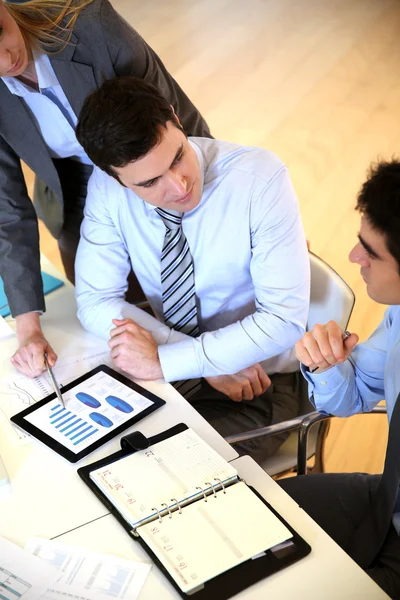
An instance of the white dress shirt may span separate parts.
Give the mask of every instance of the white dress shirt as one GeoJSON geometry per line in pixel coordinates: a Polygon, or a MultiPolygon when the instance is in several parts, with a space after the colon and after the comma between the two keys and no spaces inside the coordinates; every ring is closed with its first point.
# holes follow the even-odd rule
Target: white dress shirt
{"type": "Polygon", "coordinates": [[[268,373],[298,370],[292,351],[295,342],[304,334],[309,304],[309,260],[297,202],[286,168],[276,156],[265,150],[202,138],[189,138],[196,153],[204,179],[203,192],[199,206],[184,214],[182,225],[193,257],[200,337],[195,338],[173,331],[163,323],[160,271],[160,258],[166,228],[155,209],[96,167],[89,182],[85,213],[75,267],[78,315],[84,327],[107,338],[112,327],[111,318],[129,317],[152,332],[159,345],[159,358],[166,381],[235,373],[248,366],[267,360],[264,366],[268,373]],[[127,303],[124,298],[131,265],[158,319],[127,303]]]}
{"type": "Polygon", "coordinates": [[[32,51],[38,80],[39,92],[16,78],[7,76],[1,78],[11,93],[22,98],[45,142],[52,158],[71,158],[80,162],[91,165],[92,163],[77,140],[75,133],[77,118],[59,82],[47,55],[33,48],[32,51]]]}

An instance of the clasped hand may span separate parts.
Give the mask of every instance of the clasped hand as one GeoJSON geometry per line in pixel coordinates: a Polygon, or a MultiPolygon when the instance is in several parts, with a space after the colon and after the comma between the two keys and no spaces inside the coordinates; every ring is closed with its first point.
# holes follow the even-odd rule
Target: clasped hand
{"type": "Polygon", "coordinates": [[[350,355],[359,338],[357,334],[353,333],[346,338],[342,329],[335,321],[330,321],[325,325],[316,324],[312,330],[306,333],[296,344],[296,356],[301,363],[306,366],[312,371],[316,369],[320,372],[328,369],[336,365],[344,362],[350,355]]]}
{"type": "Polygon", "coordinates": [[[257,364],[244,369],[233,375],[223,375],[206,378],[207,382],[214,388],[223,393],[236,402],[240,402],[243,400],[252,400],[254,397],[259,396],[267,390],[271,384],[271,380],[258,362],[257,364]]]}
{"type": "Polygon", "coordinates": [[[164,377],[162,371],[158,355],[158,347],[151,333],[130,319],[113,319],[114,328],[110,331],[110,339],[108,344],[114,365],[134,377],[146,380],[157,379],[164,377]]]}

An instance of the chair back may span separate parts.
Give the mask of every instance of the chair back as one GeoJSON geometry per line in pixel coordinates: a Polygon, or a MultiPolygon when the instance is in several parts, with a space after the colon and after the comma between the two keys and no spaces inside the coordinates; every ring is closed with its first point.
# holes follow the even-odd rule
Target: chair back
{"type": "Polygon", "coordinates": [[[318,323],[323,324],[331,320],[338,322],[342,329],[346,330],[355,302],[355,297],[353,291],[334,269],[319,257],[309,251],[311,275],[311,286],[310,305],[307,325],[307,329],[310,330],[318,323]]]}
{"type": "MultiPolygon", "coordinates": [[[[344,331],[348,325],[355,302],[355,296],[353,291],[335,270],[323,260],[313,253],[309,252],[311,275],[310,305],[307,326],[307,330],[311,330],[315,324],[324,324],[331,320],[337,321],[344,331]]],[[[271,475],[277,475],[285,472],[296,466],[297,462],[298,437],[297,432],[293,432],[280,448],[276,454],[263,462],[262,467],[271,475]]],[[[307,451],[307,456],[310,457],[314,455],[319,444],[319,454],[320,453],[329,423],[325,423],[321,425],[315,425],[311,430],[308,436],[307,451]]],[[[304,415],[316,410],[308,399],[306,393],[301,394],[299,405],[299,415],[304,415]]],[[[322,454],[316,457],[318,464],[323,463],[322,454]]]]}

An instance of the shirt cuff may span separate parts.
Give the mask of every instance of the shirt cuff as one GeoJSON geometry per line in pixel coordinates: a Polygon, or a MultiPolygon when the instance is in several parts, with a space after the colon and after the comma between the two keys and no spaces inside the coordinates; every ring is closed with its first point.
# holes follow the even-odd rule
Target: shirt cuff
{"type": "Polygon", "coordinates": [[[347,381],[345,375],[341,372],[339,364],[321,373],[311,373],[305,365],[301,364],[300,369],[302,374],[309,383],[309,391],[313,393],[315,398],[319,395],[331,395],[333,391],[347,381]]]}
{"type": "Polygon", "coordinates": [[[197,360],[195,349],[195,341],[192,337],[179,342],[160,345],[158,347],[158,354],[164,378],[166,382],[191,379],[201,377],[201,370],[197,360]]]}

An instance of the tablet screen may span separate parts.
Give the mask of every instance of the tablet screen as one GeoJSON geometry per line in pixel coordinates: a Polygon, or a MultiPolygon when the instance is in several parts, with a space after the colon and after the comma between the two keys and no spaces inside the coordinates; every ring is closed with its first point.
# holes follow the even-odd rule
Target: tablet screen
{"type": "Polygon", "coordinates": [[[62,394],[65,406],[62,406],[54,394],[14,417],[16,423],[57,451],[61,445],[68,453],[60,452],[69,459],[71,453],[79,459],[118,433],[165,402],[104,365],[84,376],[62,388],[62,394]]]}

